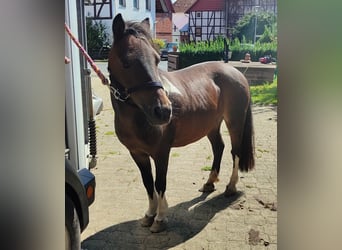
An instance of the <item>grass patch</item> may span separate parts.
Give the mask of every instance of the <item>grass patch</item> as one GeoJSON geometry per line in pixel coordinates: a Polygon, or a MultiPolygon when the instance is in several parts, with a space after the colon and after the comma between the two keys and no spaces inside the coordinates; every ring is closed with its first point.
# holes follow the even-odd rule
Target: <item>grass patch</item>
{"type": "Polygon", "coordinates": [[[179,157],[181,155],[178,153],[172,153],[171,157],[179,157]]]}
{"type": "Polygon", "coordinates": [[[121,152],[113,151],[109,151],[108,154],[113,155],[119,155],[120,153],[121,152]]]}
{"type": "Polygon", "coordinates": [[[104,134],[107,135],[114,135],[114,131],[108,131],[104,134]]]}
{"type": "Polygon", "coordinates": [[[213,167],[209,166],[205,166],[200,169],[203,171],[211,171],[211,168],[213,167]]]}
{"type": "Polygon", "coordinates": [[[263,149],[258,149],[256,150],[262,153],[269,153],[269,150],[263,149]]]}
{"type": "Polygon", "coordinates": [[[262,85],[254,86],[250,86],[250,90],[253,104],[266,105],[277,105],[277,79],[276,79],[271,83],[266,83],[262,85]]]}

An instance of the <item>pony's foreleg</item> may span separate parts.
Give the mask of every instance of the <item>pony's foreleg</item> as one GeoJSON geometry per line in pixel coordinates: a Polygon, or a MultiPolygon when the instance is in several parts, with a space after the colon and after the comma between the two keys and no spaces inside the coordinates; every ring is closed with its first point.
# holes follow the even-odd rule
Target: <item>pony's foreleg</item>
{"type": "Polygon", "coordinates": [[[210,132],[207,136],[211,144],[213,152],[214,157],[212,166],[211,171],[209,175],[209,177],[207,181],[199,191],[202,192],[207,192],[207,193],[215,191],[215,189],[214,182],[215,182],[219,181],[218,174],[219,176],[220,167],[222,156],[224,149],[225,146],[220,133],[220,126],[217,126],[219,127],[215,129],[210,132]]]}
{"type": "Polygon", "coordinates": [[[145,214],[145,215],[141,220],[141,225],[145,227],[149,227],[153,224],[155,216],[156,216],[158,206],[158,202],[157,195],[154,188],[153,177],[151,169],[151,165],[149,157],[147,154],[139,154],[130,152],[132,157],[136,163],[140,171],[142,177],[143,183],[146,189],[148,195],[149,205],[148,209],[145,214]]]}
{"type": "Polygon", "coordinates": [[[158,202],[157,214],[154,220],[153,224],[150,228],[150,232],[157,233],[165,230],[167,225],[167,217],[168,205],[165,194],[166,188],[167,176],[168,164],[169,150],[166,150],[166,152],[161,153],[155,158],[156,176],[155,187],[157,192],[158,202]]]}

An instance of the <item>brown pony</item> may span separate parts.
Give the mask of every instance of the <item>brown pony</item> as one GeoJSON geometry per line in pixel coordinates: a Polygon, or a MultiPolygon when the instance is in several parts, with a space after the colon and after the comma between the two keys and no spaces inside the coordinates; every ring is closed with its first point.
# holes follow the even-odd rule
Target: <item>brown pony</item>
{"type": "Polygon", "coordinates": [[[224,145],[220,132],[220,125],[223,120],[229,131],[232,148],[233,168],[232,175],[225,191],[226,197],[236,192],[236,184],[238,180],[238,170],[243,171],[251,170],[254,166],[254,146],[252,116],[250,104],[249,84],[243,74],[228,64],[221,62],[206,62],[173,72],[165,72],[157,68],[160,59],[160,55],[153,45],[150,31],[149,20],[145,19],[141,22],[125,22],[119,13],[114,19],[112,25],[114,40],[109,56],[108,68],[110,75],[112,94],[111,99],[115,114],[115,130],[120,142],[126,146],[141,172],[143,183],[147,191],[149,202],[149,206],[144,218],[141,220],[142,226],[149,227],[151,232],[160,232],[166,228],[166,215],[168,207],[165,195],[169,154],[171,147],[180,147],[196,141],[203,137],[207,136],[212,146],[214,157],[211,171],[208,180],[199,191],[206,192],[214,192],[214,183],[218,178],[224,145]],[[155,183],[152,175],[150,157],[154,160],[156,169],[155,183]]]}

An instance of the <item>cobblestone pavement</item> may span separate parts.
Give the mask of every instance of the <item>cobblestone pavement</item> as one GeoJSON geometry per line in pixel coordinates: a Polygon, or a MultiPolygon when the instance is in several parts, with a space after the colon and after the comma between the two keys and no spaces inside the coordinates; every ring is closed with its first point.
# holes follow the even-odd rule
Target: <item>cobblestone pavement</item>
{"type": "Polygon", "coordinates": [[[110,102],[108,89],[102,85],[98,79],[93,76],[92,81],[94,92],[104,99],[104,109],[97,117],[98,164],[92,171],[96,178],[97,185],[95,202],[90,208],[90,222],[87,228],[82,234],[82,248],[90,250],[97,249],[229,249],[277,249],[277,113],[275,107],[253,107],[256,151],[256,166],[254,170],[248,173],[239,173],[240,178],[237,186],[239,194],[231,198],[224,197],[223,193],[228,182],[232,169],[229,135],[224,125],[222,127],[223,138],[226,145],[221,165],[220,180],[216,185],[216,191],[208,195],[204,195],[198,191],[208,178],[209,171],[202,170],[211,165],[212,157],[211,149],[208,139],[204,138],[197,142],[184,147],[171,149],[166,196],[169,204],[168,227],[166,231],[158,234],[151,234],[148,228],[144,228],[139,225],[139,220],[144,214],[148,206],[147,195],[143,186],[140,173],[125,147],[121,145],[115,135],[113,121],[114,114],[110,102]]]}

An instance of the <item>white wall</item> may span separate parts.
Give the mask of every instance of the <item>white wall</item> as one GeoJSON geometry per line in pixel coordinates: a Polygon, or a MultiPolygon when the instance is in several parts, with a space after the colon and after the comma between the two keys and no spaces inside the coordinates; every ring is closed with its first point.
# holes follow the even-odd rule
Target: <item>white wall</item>
{"type": "MultiPolygon", "coordinates": [[[[113,9],[113,19],[119,13],[121,13],[125,21],[141,21],[147,17],[150,19],[151,31],[152,34],[155,34],[155,19],[156,21],[155,12],[155,1],[151,0],[151,10],[146,10],[146,0],[139,0],[139,8],[137,9],[133,7],[133,0],[126,0],[126,6],[120,6],[118,0],[111,0],[113,1],[112,5],[113,9]]],[[[110,35],[110,40],[112,41],[112,20],[107,20],[109,19],[103,20],[102,18],[101,22],[106,25],[107,31],[110,35]]],[[[92,17],[93,13],[93,6],[85,6],[85,16],[88,16],[88,12],[92,17]]],[[[103,14],[109,16],[108,10],[104,9],[104,10],[103,14]]]]}

